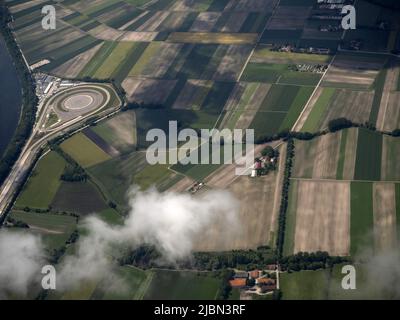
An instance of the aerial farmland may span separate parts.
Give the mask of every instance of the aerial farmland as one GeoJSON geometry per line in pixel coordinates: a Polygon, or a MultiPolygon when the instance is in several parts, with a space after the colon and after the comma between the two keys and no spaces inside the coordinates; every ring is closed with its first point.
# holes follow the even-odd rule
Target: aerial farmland
{"type": "MultiPolygon", "coordinates": [[[[388,253],[396,255],[400,244],[400,35],[399,12],[366,0],[349,1],[281,0],[9,0],[5,2],[12,18],[8,26],[36,83],[39,107],[31,136],[21,157],[27,169],[19,174],[14,166],[15,179],[4,186],[11,185],[10,198],[5,203],[4,227],[12,234],[36,236],[43,240],[45,255],[61,270],[73,262],[79,263],[88,246],[98,241],[104,270],[79,278],[79,285],[67,286],[60,291],[45,292],[39,288],[29,289],[28,298],[73,300],[261,299],[339,299],[380,298],[372,289],[369,261],[388,253]],[[170,122],[176,122],[179,130],[190,129],[193,136],[205,130],[254,130],[255,146],[254,160],[246,175],[237,175],[233,163],[148,163],[147,152],[151,143],[147,136],[152,129],[163,130],[171,140],[170,122]],[[354,295],[343,293],[340,287],[341,266],[351,263],[359,267],[362,292],[354,295]],[[354,5],[357,11],[357,29],[343,30],[341,8],[346,4],[354,5]],[[56,9],[56,28],[43,31],[41,10],[48,4],[56,9]],[[236,281],[243,272],[263,274],[238,286],[236,281]],[[264,278],[271,282],[261,285],[264,278]]],[[[195,136],[200,145],[188,152],[177,154],[178,160],[195,153],[208,141],[195,136]]],[[[226,141],[220,138],[220,160],[224,158],[226,141]]],[[[172,156],[166,148],[157,150],[169,160],[172,156]]]]}

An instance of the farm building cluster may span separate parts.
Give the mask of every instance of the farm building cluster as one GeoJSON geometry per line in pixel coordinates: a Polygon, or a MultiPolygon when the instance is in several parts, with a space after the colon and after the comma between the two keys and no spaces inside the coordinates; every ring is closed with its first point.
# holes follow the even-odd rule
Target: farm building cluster
{"type": "Polygon", "coordinates": [[[277,265],[270,265],[272,266],[267,266],[267,270],[238,271],[236,271],[233,277],[234,278],[229,281],[230,287],[245,291],[246,293],[259,294],[265,294],[270,293],[277,289],[278,289],[278,282],[276,273],[277,265]]]}
{"type": "Polygon", "coordinates": [[[252,169],[251,176],[253,178],[260,176],[264,176],[268,174],[269,172],[274,171],[276,170],[278,165],[279,151],[272,148],[273,147],[267,146],[261,153],[261,157],[255,159],[255,162],[252,169]]]}

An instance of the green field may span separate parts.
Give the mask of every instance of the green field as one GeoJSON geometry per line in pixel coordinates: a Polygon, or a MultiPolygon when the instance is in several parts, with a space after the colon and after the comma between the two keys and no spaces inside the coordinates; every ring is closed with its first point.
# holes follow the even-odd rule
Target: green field
{"type": "Polygon", "coordinates": [[[117,277],[123,280],[124,285],[120,291],[104,290],[105,291],[101,298],[101,299],[106,300],[141,300],[147,290],[149,285],[152,280],[153,276],[153,271],[145,271],[129,266],[124,266],[119,268],[117,273],[117,277]]]}
{"type": "Polygon", "coordinates": [[[16,220],[24,222],[30,226],[30,229],[22,230],[25,232],[30,232],[41,236],[47,249],[50,250],[57,249],[63,246],[77,226],[76,218],[68,215],[47,214],[19,211],[12,211],[11,217],[16,220]]]}
{"type": "Polygon", "coordinates": [[[321,119],[327,108],[335,92],[335,88],[324,88],[322,93],[318,100],[315,104],[302,129],[300,130],[303,132],[313,132],[317,131],[321,122],[321,119]]]}
{"type": "Polygon", "coordinates": [[[307,63],[316,64],[326,64],[330,62],[333,56],[327,55],[320,55],[303,53],[285,52],[271,51],[271,46],[259,45],[256,49],[252,57],[252,60],[261,61],[261,60],[266,61],[279,61],[280,63],[293,64],[307,63]]]}
{"type": "Polygon", "coordinates": [[[61,183],[60,178],[66,165],[65,160],[55,152],[50,152],[39,161],[32,174],[27,184],[24,188],[16,203],[16,207],[24,207],[26,206],[34,208],[44,209],[48,208],[54,197],[61,183]]]}
{"type": "Polygon", "coordinates": [[[312,94],[315,88],[311,87],[301,87],[298,92],[292,103],[286,116],[284,120],[281,124],[279,130],[281,131],[286,129],[290,130],[293,127],[300,115],[312,94]]]}
{"type": "Polygon", "coordinates": [[[290,85],[286,85],[274,84],[271,88],[262,103],[259,110],[253,120],[249,128],[255,129],[256,142],[260,137],[267,136],[271,136],[287,129],[290,130],[298,118],[307,102],[313,91],[313,87],[302,87],[290,85]]]}
{"type": "Polygon", "coordinates": [[[93,142],[82,133],[78,133],[67,140],[61,144],[62,150],[72,157],[75,161],[81,165],[82,167],[87,168],[103,162],[110,159],[110,156],[101,149],[93,142]]]}
{"type": "Polygon", "coordinates": [[[110,119],[100,123],[95,126],[89,129],[93,131],[111,146],[118,150],[118,151],[122,153],[126,153],[134,151],[137,143],[136,122],[136,115],[134,111],[129,111],[120,114],[110,119]]]}
{"type": "Polygon", "coordinates": [[[198,165],[192,164],[185,165],[179,164],[176,165],[172,166],[171,169],[191,178],[195,180],[196,181],[202,181],[208,176],[222,166],[219,164],[196,164],[198,165]]]}
{"type": "Polygon", "coordinates": [[[351,255],[354,255],[365,247],[373,247],[373,240],[372,236],[374,223],[373,212],[373,183],[363,182],[351,182],[351,204],[350,202],[351,209],[350,232],[351,246],[350,251],[351,255]]]}
{"type": "Polygon", "coordinates": [[[168,165],[148,165],[139,172],[133,176],[133,183],[138,186],[143,190],[146,190],[152,186],[156,187],[166,181],[173,173],[168,169],[168,165]]]}
{"type": "Polygon", "coordinates": [[[212,273],[206,273],[171,271],[157,270],[144,297],[147,300],[215,300],[219,292],[219,287],[222,280],[212,273]]]}
{"type": "Polygon", "coordinates": [[[134,152],[114,159],[113,159],[92,167],[88,170],[95,183],[113,199],[117,203],[122,205],[126,203],[126,193],[132,185],[134,175],[144,169],[146,165],[145,153],[134,152]]]}
{"type": "Polygon", "coordinates": [[[315,271],[302,271],[298,272],[281,274],[281,281],[282,298],[285,300],[289,299],[296,300],[313,300],[317,299],[336,300],[368,300],[393,299],[394,293],[389,290],[382,288],[374,276],[375,270],[371,270],[365,265],[358,263],[352,263],[356,270],[356,290],[344,290],[341,284],[345,274],[342,274],[342,267],[345,265],[336,265],[331,269],[323,269],[315,271]]]}
{"type": "Polygon", "coordinates": [[[117,211],[114,209],[109,208],[107,209],[106,209],[97,213],[97,216],[107,223],[113,225],[118,225],[123,223],[123,218],[121,214],[117,211]]]}
{"type": "Polygon", "coordinates": [[[278,64],[256,63],[249,63],[246,68],[240,80],[250,82],[260,82],[275,83],[279,78],[282,74],[288,70],[288,64],[278,64]]]}
{"type": "Polygon", "coordinates": [[[357,147],[357,151],[355,173],[354,178],[355,180],[378,181],[381,179],[381,163],[382,145],[383,139],[382,134],[361,128],[359,132],[357,147]]]}
{"type": "Polygon", "coordinates": [[[247,66],[241,78],[241,81],[254,82],[279,83],[284,84],[301,85],[308,86],[313,86],[317,85],[321,77],[321,74],[314,73],[308,72],[298,72],[290,70],[290,65],[288,64],[260,63],[250,62],[247,66]]]}
{"type": "Polygon", "coordinates": [[[100,212],[107,209],[107,205],[101,195],[96,189],[91,182],[63,182],[60,187],[51,205],[52,209],[63,212],[71,212],[76,214],[83,215],[100,212]]]}
{"type": "Polygon", "coordinates": [[[128,58],[131,52],[135,47],[135,43],[131,42],[121,42],[115,47],[105,60],[102,65],[101,65],[93,76],[94,78],[103,79],[107,79],[112,78],[112,76],[116,74],[120,65],[122,64],[124,60],[128,58]]]}
{"type": "Polygon", "coordinates": [[[328,295],[329,281],[329,270],[325,270],[321,270],[313,271],[306,271],[290,273],[285,273],[281,274],[280,278],[280,282],[282,294],[282,299],[287,300],[323,300],[327,299],[328,295]]]}

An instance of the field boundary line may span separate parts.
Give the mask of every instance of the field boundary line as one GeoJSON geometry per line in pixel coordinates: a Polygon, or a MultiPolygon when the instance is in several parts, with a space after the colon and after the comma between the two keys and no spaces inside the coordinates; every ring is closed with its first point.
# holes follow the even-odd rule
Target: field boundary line
{"type": "MultiPolygon", "coordinates": [[[[295,129],[298,124],[302,118],[304,114],[308,108],[315,95],[317,91],[321,86],[321,84],[323,81],[327,73],[334,62],[337,55],[336,53],[328,65],[327,69],[326,69],[318,83],[314,89],[314,90],[310,97],[305,105],[305,106],[300,114],[292,128],[292,131],[296,131],[295,129]]],[[[300,130],[297,131],[301,131],[301,128],[300,130]]]]}
{"type": "Polygon", "coordinates": [[[254,54],[255,50],[260,43],[262,36],[266,30],[271,20],[280,4],[280,0],[278,0],[278,1],[273,10],[272,11],[271,15],[266,22],[266,23],[263,29],[260,33],[257,40],[254,45],[254,46],[247,59],[242,70],[238,76],[237,81],[238,82],[240,81],[240,77],[241,78],[251,59],[254,54]]]}
{"type": "Polygon", "coordinates": [[[369,183],[381,183],[396,184],[400,184],[400,179],[399,181],[373,180],[353,180],[345,179],[347,180],[334,179],[314,178],[316,179],[310,178],[305,178],[293,177],[291,178],[292,180],[305,181],[325,182],[338,182],[338,183],[342,182],[346,182],[369,183]]]}

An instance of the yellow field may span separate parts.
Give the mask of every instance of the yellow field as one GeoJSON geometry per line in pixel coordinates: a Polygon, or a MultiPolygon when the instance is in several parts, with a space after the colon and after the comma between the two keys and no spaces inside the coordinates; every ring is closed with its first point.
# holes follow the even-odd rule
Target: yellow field
{"type": "Polygon", "coordinates": [[[110,156],[101,149],[94,143],[82,133],[78,133],[80,134],[75,135],[61,144],[62,150],[72,157],[75,161],[79,163],[82,167],[87,168],[105,161],[111,158],[110,156]]]}
{"type": "Polygon", "coordinates": [[[251,34],[229,33],[218,33],[196,32],[173,32],[169,37],[167,41],[171,42],[186,43],[216,44],[254,44],[257,40],[258,34],[251,34]]]}
{"type": "Polygon", "coordinates": [[[330,62],[333,56],[327,55],[322,55],[302,53],[287,52],[283,52],[271,51],[269,46],[258,46],[253,55],[251,61],[254,62],[277,63],[303,63],[307,62],[324,64],[330,62]]]}
{"type": "Polygon", "coordinates": [[[95,74],[94,77],[101,79],[107,79],[111,77],[113,73],[117,70],[121,62],[125,60],[128,56],[135,44],[134,42],[122,42],[118,44],[95,74]]]}

